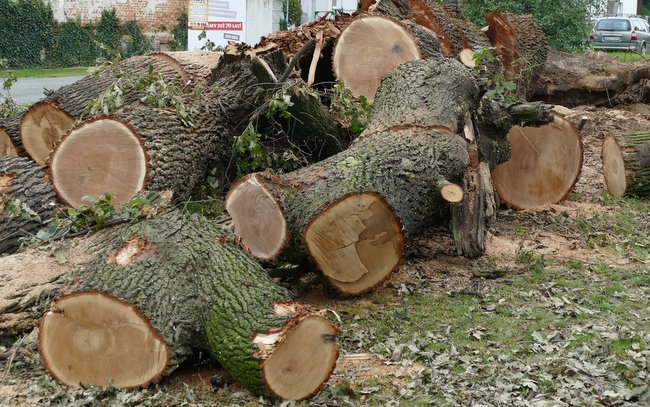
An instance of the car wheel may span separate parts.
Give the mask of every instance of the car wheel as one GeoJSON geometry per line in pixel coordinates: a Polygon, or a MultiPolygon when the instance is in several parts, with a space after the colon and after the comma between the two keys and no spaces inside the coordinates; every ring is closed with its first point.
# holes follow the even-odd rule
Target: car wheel
{"type": "Polygon", "coordinates": [[[646,46],[646,45],[644,42],[641,47],[640,53],[643,55],[645,55],[647,51],[646,46]]]}

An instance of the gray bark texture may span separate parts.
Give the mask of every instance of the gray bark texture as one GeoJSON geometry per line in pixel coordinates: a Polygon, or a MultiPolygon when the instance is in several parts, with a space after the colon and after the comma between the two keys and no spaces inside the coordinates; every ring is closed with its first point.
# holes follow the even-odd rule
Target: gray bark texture
{"type": "Polygon", "coordinates": [[[0,254],[14,252],[20,245],[19,239],[36,233],[43,224],[43,222],[51,217],[56,207],[55,194],[52,186],[47,177],[36,163],[29,158],[19,157],[1,157],[0,162],[0,254]],[[7,213],[10,202],[17,199],[20,205],[30,209],[35,215],[29,215],[20,210],[18,215],[7,213]]]}
{"type": "Polygon", "coordinates": [[[21,120],[26,111],[23,111],[17,114],[0,120],[0,128],[6,132],[14,146],[18,155],[20,156],[24,156],[27,154],[22,143],[20,136],[20,128],[21,120]]]}

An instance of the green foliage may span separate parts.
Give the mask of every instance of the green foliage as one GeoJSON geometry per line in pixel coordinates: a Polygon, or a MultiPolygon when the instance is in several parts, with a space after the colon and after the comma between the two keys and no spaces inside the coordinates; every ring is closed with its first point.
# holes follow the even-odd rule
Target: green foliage
{"type": "Polygon", "coordinates": [[[236,139],[235,144],[236,151],[239,153],[248,155],[249,159],[239,159],[237,165],[237,178],[240,178],[245,175],[256,171],[263,168],[267,161],[267,159],[260,142],[260,135],[255,130],[252,124],[249,124],[242,134],[236,139]]]}
{"type": "Polygon", "coordinates": [[[184,11],[179,13],[177,19],[177,24],[171,31],[173,38],[172,42],[170,44],[170,48],[174,51],[187,50],[188,44],[188,40],[187,38],[188,32],[187,28],[188,24],[188,14],[184,11]]]}
{"type": "Polygon", "coordinates": [[[269,119],[278,118],[282,118],[286,119],[290,117],[288,108],[294,105],[291,101],[291,95],[287,93],[274,93],[270,100],[268,102],[268,109],[266,114],[269,119]]]}
{"type": "Polygon", "coordinates": [[[302,13],[301,0],[289,0],[288,21],[287,20],[287,2],[282,1],[282,17],[280,20],[279,27],[281,31],[287,30],[290,25],[294,25],[296,26],[300,25],[302,13]]]}
{"type": "Polygon", "coordinates": [[[333,86],[333,96],[331,104],[331,108],[334,113],[339,116],[348,127],[353,136],[357,136],[362,133],[368,123],[372,109],[372,104],[363,96],[357,99],[347,87],[341,81],[333,86]]]}
{"type": "Polygon", "coordinates": [[[19,112],[19,108],[15,102],[9,91],[17,79],[15,73],[10,70],[5,70],[8,64],[6,59],[0,59],[0,82],[4,91],[6,92],[6,95],[0,95],[0,119],[11,116],[19,112]]]}
{"type": "Polygon", "coordinates": [[[492,79],[488,79],[488,89],[485,96],[491,99],[500,101],[504,101],[508,103],[512,103],[517,102],[518,98],[516,94],[517,85],[513,82],[505,80],[505,79],[501,73],[497,73],[492,79]]]}
{"type": "Polygon", "coordinates": [[[65,66],[88,66],[93,64],[100,54],[100,49],[95,43],[92,27],[82,25],[79,18],[75,18],[67,21],[55,27],[52,45],[47,52],[47,65],[60,67],[65,66]]]}
{"type": "Polygon", "coordinates": [[[127,58],[136,55],[141,55],[147,53],[151,48],[151,42],[141,31],[136,20],[129,20],[124,25],[124,34],[129,36],[124,54],[124,57],[127,58]]]}
{"type": "Polygon", "coordinates": [[[591,16],[603,11],[603,2],[599,0],[548,0],[544,1],[532,0],[466,0],[464,4],[464,15],[479,26],[485,26],[484,15],[489,11],[505,11],[517,14],[532,14],[535,21],[545,33],[552,48],[564,51],[572,51],[586,48],[588,41],[587,36],[592,26],[591,16]]]}
{"type": "Polygon", "coordinates": [[[39,65],[43,51],[51,45],[52,39],[52,29],[55,24],[51,7],[42,0],[0,0],[0,56],[7,59],[10,67],[29,67],[39,65]]]}
{"type": "Polygon", "coordinates": [[[39,215],[30,208],[25,203],[14,197],[8,196],[10,195],[0,194],[0,212],[3,216],[12,217],[19,217],[27,219],[32,219],[40,221],[39,215]]]}
{"type": "Polygon", "coordinates": [[[59,213],[46,222],[46,227],[37,233],[36,238],[42,240],[53,240],[62,238],[70,234],[77,234],[97,230],[110,225],[127,222],[145,217],[150,218],[165,210],[171,199],[171,194],[164,192],[149,192],[135,197],[118,207],[113,203],[113,194],[107,193],[97,198],[90,196],[84,196],[81,200],[86,203],[76,208],[70,208],[59,213]]]}
{"type": "Polygon", "coordinates": [[[96,37],[97,41],[105,46],[109,50],[119,50],[121,47],[121,39],[122,31],[119,19],[114,8],[107,10],[102,10],[101,17],[96,30],[96,37]]]}

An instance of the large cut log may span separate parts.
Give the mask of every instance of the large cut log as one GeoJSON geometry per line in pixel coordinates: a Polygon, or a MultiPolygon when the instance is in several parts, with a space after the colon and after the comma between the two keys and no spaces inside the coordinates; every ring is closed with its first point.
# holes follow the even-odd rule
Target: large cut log
{"type": "Polygon", "coordinates": [[[333,61],[333,70],[337,78],[343,81],[356,97],[365,96],[369,102],[373,101],[381,80],[393,71],[398,65],[408,61],[422,59],[422,52],[419,46],[406,27],[391,18],[380,16],[369,16],[356,19],[346,27],[339,37],[334,48],[333,61]]]}
{"type": "Polygon", "coordinates": [[[531,98],[535,100],[541,100],[551,104],[557,104],[568,107],[573,107],[581,105],[612,105],[617,104],[616,97],[643,80],[650,79],[650,66],[647,62],[623,63],[603,53],[587,53],[583,55],[575,55],[549,49],[547,62],[540,73],[538,81],[533,86],[531,98]]]}
{"type": "Polygon", "coordinates": [[[103,68],[94,74],[88,75],[76,82],[62,87],[48,94],[47,99],[57,102],[63,110],[71,116],[77,119],[87,116],[87,108],[90,102],[95,101],[110,87],[117,84],[122,92],[121,96],[124,105],[135,103],[145,94],[146,88],[138,90],[126,83],[130,81],[135,81],[152,73],[158,73],[169,83],[176,83],[181,86],[188,81],[186,73],[178,64],[170,63],[169,59],[155,56],[136,56],[122,61],[116,65],[111,65],[103,68]]]}
{"type": "Polygon", "coordinates": [[[56,103],[49,101],[35,103],[25,111],[0,122],[0,134],[5,133],[11,142],[15,151],[15,155],[28,155],[39,165],[44,166],[51,151],[58,143],[64,134],[74,125],[75,119],[58,107],[56,103]]]}
{"type": "Polygon", "coordinates": [[[42,225],[44,221],[50,218],[56,208],[54,190],[47,177],[35,163],[28,158],[22,157],[1,157],[0,162],[0,254],[15,251],[20,245],[20,239],[35,233],[42,225]]]}
{"type": "Polygon", "coordinates": [[[650,132],[637,132],[607,137],[603,143],[602,154],[604,176],[609,193],[617,197],[628,195],[633,195],[641,197],[650,197],[650,132]]]}
{"type": "Polygon", "coordinates": [[[359,294],[372,289],[386,279],[402,262],[405,235],[411,236],[443,218],[448,207],[443,196],[456,196],[445,192],[453,183],[461,180],[469,160],[466,141],[462,136],[462,119],[478,99],[478,87],[468,71],[459,63],[453,60],[431,61],[406,62],[382,82],[369,127],[347,150],[319,163],[282,176],[259,173],[245,178],[232,188],[226,199],[226,207],[233,219],[235,231],[242,239],[242,244],[256,257],[262,260],[275,260],[281,255],[286,259],[300,259],[306,251],[331,285],[344,294],[359,294]]]}
{"type": "Polygon", "coordinates": [[[214,73],[219,64],[219,61],[223,53],[219,52],[205,51],[185,51],[169,52],[157,51],[149,54],[148,55],[160,58],[176,68],[175,70],[181,74],[181,86],[210,85],[214,80],[214,73]]]}
{"type": "Polygon", "coordinates": [[[513,127],[508,134],[508,140],[512,150],[512,156],[509,161],[496,166],[492,172],[493,181],[501,202],[514,209],[531,209],[559,202],[570,193],[580,174],[583,156],[582,142],[578,130],[568,121],[556,116],[552,123],[540,127],[520,126],[513,127]]]}
{"type": "Polygon", "coordinates": [[[130,226],[108,245],[95,261],[77,275],[74,284],[64,289],[64,294],[54,302],[42,320],[39,335],[39,350],[45,366],[53,377],[70,386],[93,385],[122,388],[145,387],[171,372],[182,362],[201,350],[207,350],[241,384],[258,395],[268,394],[283,399],[303,399],[316,393],[329,378],[338,356],[336,344],[337,329],[322,315],[308,311],[292,300],[290,292],[274,284],[259,265],[235,243],[234,237],[220,227],[202,218],[168,214],[130,226]]]}
{"type": "Polygon", "coordinates": [[[489,25],[487,34],[493,46],[503,65],[505,79],[518,82],[518,88],[523,95],[527,94],[535,83],[547,60],[548,44],[545,34],[534,22],[531,15],[517,15],[495,12],[487,12],[486,19],[489,25]]]}
{"type": "Polygon", "coordinates": [[[25,151],[20,140],[20,120],[24,112],[19,113],[19,114],[0,119],[0,157],[9,156],[25,156],[25,151]]]}
{"type": "Polygon", "coordinates": [[[193,188],[204,175],[208,160],[217,149],[229,151],[232,141],[213,133],[214,127],[209,125],[193,127],[185,126],[173,111],[142,106],[132,106],[111,116],[101,116],[84,121],[69,132],[52,154],[50,172],[53,184],[60,199],[68,205],[75,207],[83,204],[82,198],[88,195],[96,197],[108,193],[112,193],[116,206],[128,201],[140,191],[146,189],[153,191],[172,190],[176,199],[185,200],[193,188]]]}

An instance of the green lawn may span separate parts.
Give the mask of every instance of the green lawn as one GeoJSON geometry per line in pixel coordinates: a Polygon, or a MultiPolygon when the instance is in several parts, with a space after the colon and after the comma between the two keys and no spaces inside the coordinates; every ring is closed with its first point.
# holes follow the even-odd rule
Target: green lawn
{"type": "Polygon", "coordinates": [[[28,69],[24,69],[12,70],[16,77],[20,78],[41,77],[56,77],[73,76],[84,75],[88,73],[88,67],[73,67],[71,68],[62,68],[44,69],[40,68],[28,69]]]}
{"type": "Polygon", "coordinates": [[[622,62],[628,62],[645,61],[650,60],[650,54],[643,55],[636,52],[614,51],[608,51],[608,55],[616,58],[622,62]]]}

